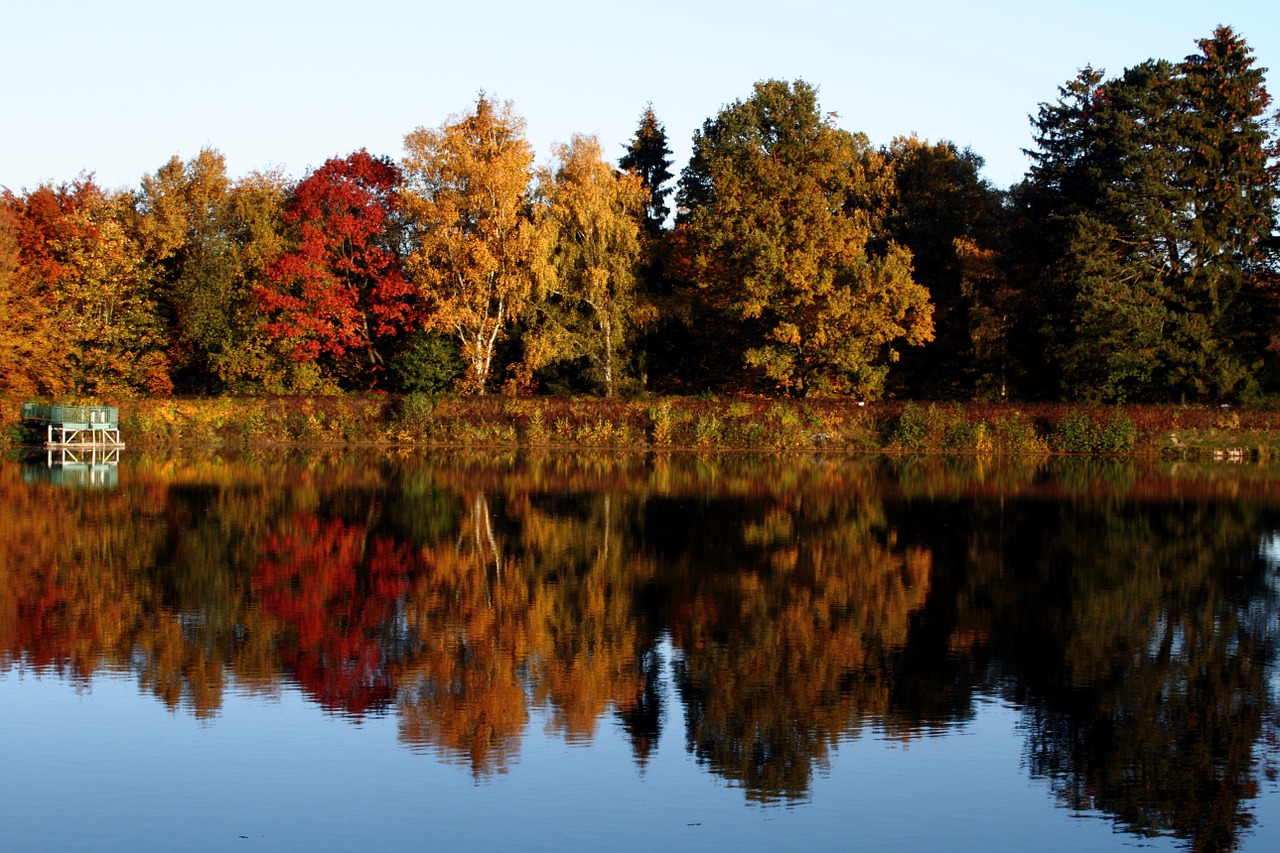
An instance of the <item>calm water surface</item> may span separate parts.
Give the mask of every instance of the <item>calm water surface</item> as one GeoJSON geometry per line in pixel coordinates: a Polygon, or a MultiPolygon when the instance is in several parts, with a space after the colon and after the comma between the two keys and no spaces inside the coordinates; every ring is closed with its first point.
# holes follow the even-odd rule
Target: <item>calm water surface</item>
{"type": "Polygon", "coordinates": [[[542,849],[1280,849],[1280,569],[1280,469],[1233,466],[1172,466],[1107,462],[653,456],[608,457],[337,454],[167,459],[124,454],[116,466],[91,469],[33,459],[0,461],[0,848],[17,850],[542,849]]]}

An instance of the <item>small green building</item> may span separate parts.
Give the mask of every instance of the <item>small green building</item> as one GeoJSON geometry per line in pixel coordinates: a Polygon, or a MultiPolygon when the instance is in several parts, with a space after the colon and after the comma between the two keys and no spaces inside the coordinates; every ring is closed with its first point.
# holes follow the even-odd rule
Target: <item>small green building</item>
{"type": "Polygon", "coordinates": [[[108,406],[71,406],[35,403],[22,403],[22,420],[30,426],[46,428],[47,447],[123,447],[120,437],[118,408],[108,406]]]}

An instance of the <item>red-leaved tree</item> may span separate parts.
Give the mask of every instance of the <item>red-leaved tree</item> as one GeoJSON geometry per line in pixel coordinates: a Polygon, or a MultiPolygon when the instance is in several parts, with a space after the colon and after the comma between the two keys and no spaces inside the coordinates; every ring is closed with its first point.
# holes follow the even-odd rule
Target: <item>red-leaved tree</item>
{"type": "Polygon", "coordinates": [[[295,231],[296,246],[267,269],[268,286],[257,290],[258,300],[268,317],[267,334],[290,345],[295,360],[316,363],[327,376],[345,386],[377,385],[398,339],[421,321],[421,311],[416,291],[404,278],[397,244],[399,224],[395,198],[402,179],[399,168],[389,158],[375,157],[362,149],[343,159],[331,159],[295,187],[285,214],[285,223],[295,231]]]}

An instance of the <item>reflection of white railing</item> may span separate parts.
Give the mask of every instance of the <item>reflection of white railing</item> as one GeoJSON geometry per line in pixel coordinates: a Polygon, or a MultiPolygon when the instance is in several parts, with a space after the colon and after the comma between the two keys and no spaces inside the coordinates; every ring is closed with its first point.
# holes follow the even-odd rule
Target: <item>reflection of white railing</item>
{"type": "Polygon", "coordinates": [[[114,466],[119,464],[120,447],[92,446],[82,447],[70,447],[50,448],[47,452],[47,465],[51,468],[58,466],[78,465],[101,466],[114,466]]]}
{"type": "Polygon", "coordinates": [[[49,447],[43,460],[39,457],[28,457],[21,468],[24,483],[47,483],[57,486],[99,488],[115,488],[118,484],[118,466],[121,448],[102,445],[84,445],[72,447],[49,447]]]}

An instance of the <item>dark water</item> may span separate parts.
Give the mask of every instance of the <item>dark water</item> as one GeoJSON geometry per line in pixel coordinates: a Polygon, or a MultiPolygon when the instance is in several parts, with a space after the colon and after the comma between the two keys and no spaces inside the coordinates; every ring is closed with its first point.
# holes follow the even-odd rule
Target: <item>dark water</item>
{"type": "Polygon", "coordinates": [[[859,458],[270,455],[230,459],[152,459],[128,454],[102,470],[0,461],[0,849],[949,849],[1280,849],[1280,689],[1276,659],[1280,627],[1280,470],[1223,465],[1187,467],[1072,460],[1006,463],[859,458]]]}

